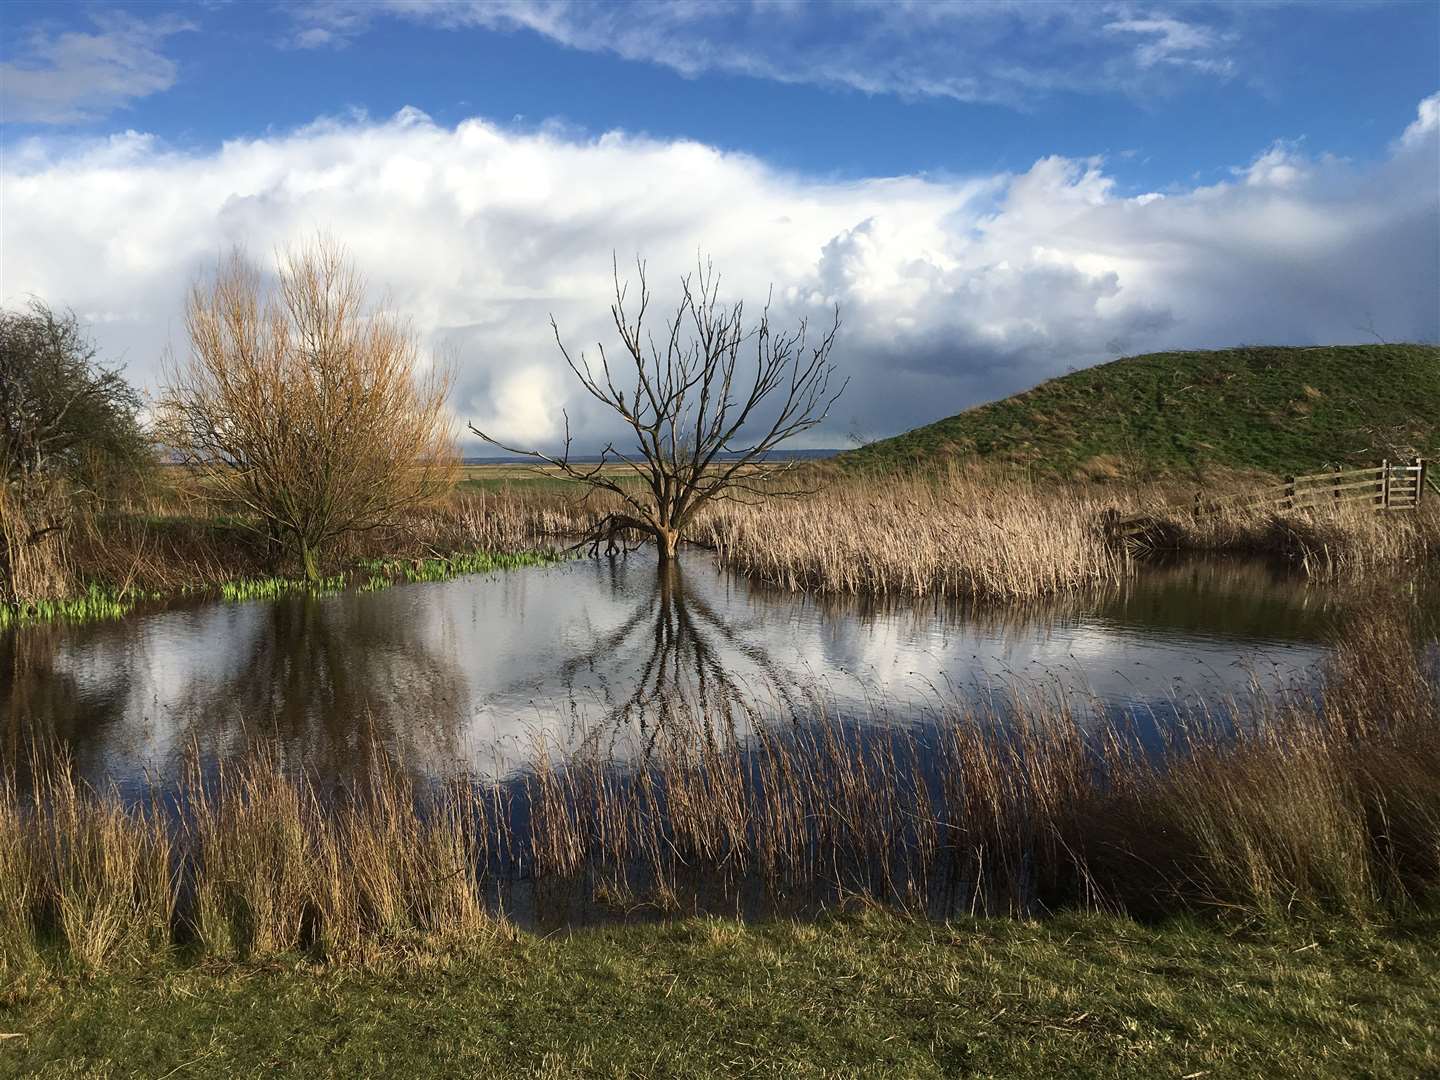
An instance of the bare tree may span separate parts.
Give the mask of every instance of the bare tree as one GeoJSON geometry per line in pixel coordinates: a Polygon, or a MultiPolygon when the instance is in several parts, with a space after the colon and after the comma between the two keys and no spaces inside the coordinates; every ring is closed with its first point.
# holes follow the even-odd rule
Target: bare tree
{"type": "Polygon", "coordinates": [[[662,563],[674,560],[681,537],[702,507],[713,500],[773,497],[800,493],[782,480],[798,463],[767,461],[774,448],[824,421],[846,384],[832,388],[835,370],[829,358],[839,329],[839,314],[817,341],[810,342],[806,320],[789,330],[772,329],[768,301],[756,324],[746,327],[742,301],[726,306],[718,302],[719,276],[708,261],[681,280],[681,297],[659,343],[645,328],[651,300],[643,262],[637,262],[640,295],[632,316],[626,307],[627,287],[614,267],[615,299],[610,311],[626,358],[613,370],[604,346],[600,344],[598,372],[582,352],[576,356],[565,346],[553,315],[550,324],[563,357],[587,393],[619,416],[633,433],[636,446],[625,451],[608,442],[595,462],[574,461],[568,413],[563,451],[557,456],[511,447],[470,424],[473,433],[501,449],[547,463],[589,490],[611,492],[625,508],[603,517],[581,543],[614,545],[616,537],[628,531],[655,539],[662,563]]]}
{"type": "Polygon", "coordinates": [[[223,262],[213,280],[192,286],[185,314],[191,349],[187,364],[172,368],[160,403],[158,428],[165,443],[198,473],[198,491],[249,512],[268,535],[288,545],[311,579],[319,574],[318,555],[339,536],[395,523],[399,513],[450,488],[458,461],[452,422],[446,408],[450,375],[432,365],[422,376],[417,336],[408,324],[367,303],[365,284],[340,245],[323,237],[281,258],[273,288],[238,251],[223,262]]]}

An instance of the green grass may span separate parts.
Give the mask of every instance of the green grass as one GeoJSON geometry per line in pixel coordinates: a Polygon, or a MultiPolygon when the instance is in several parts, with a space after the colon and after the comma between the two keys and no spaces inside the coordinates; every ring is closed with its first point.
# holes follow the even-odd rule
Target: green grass
{"type": "Polygon", "coordinates": [[[397,584],[448,580],[461,575],[486,573],[552,564],[562,557],[557,554],[543,551],[511,553],[476,551],[420,559],[388,558],[363,560],[352,570],[309,581],[302,578],[274,577],[242,579],[220,585],[221,598],[230,602],[273,598],[292,593],[324,594],[341,591],[357,583],[361,592],[371,592],[397,584]]]}
{"type": "Polygon", "coordinates": [[[420,582],[446,580],[457,576],[492,572],[553,564],[563,558],[561,554],[542,551],[507,553],[498,553],[482,551],[422,559],[379,559],[362,562],[360,568],[370,575],[370,586],[377,581],[399,582],[420,582]]]}
{"type": "Polygon", "coordinates": [[[441,581],[469,574],[484,574],[535,566],[551,565],[563,559],[563,554],[543,551],[512,553],[473,552],[426,559],[376,559],[361,563],[360,571],[367,575],[359,591],[372,592],[396,584],[441,581]]]}
{"type": "Polygon", "coordinates": [[[1440,453],[1440,349],[1432,345],[1360,345],[1317,348],[1254,347],[1212,351],[1159,353],[1123,359],[1063,376],[1011,397],[975,408],[843,455],[838,461],[852,467],[891,468],[960,454],[1033,464],[1037,469],[1064,474],[1132,467],[1173,472],[1219,467],[1280,473],[1313,471],[1331,463],[1376,463],[1396,446],[1440,453]]]}
{"type": "Polygon", "coordinates": [[[156,598],[157,594],[131,589],[116,589],[89,583],[83,593],[61,600],[43,600],[21,604],[0,604],[0,630],[36,623],[59,621],[86,622],[119,618],[129,613],[140,600],[156,598]]]}
{"type": "Polygon", "coordinates": [[[1440,941],[1434,924],[1387,930],[1319,925],[1247,936],[1179,922],[1155,927],[1101,916],[1063,916],[1041,923],[998,919],[940,926],[869,911],[810,923],[745,924],[713,919],[581,931],[564,938],[520,934],[468,947],[394,958],[379,966],[313,966],[295,956],[262,963],[188,965],[173,959],[106,975],[38,976],[0,996],[0,1075],[41,1077],[206,1076],[771,1076],[1206,1077],[1416,1077],[1440,1071],[1440,941]]]}
{"type": "Polygon", "coordinates": [[[232,603],[274,599],[295,593],[323,594],[339,592],[353,585],[368,593],[400,583],[447,580],[453,577],[552,564],[564,557],[557,553],[540,551],[513,553],[471,552],[421,559],[375,559],[362,561],[356,568],[309,581],[303,578],[280,576],[240,578],[220,583],[218,587],[186,586],[168,593],[130,589],[120,590],[89,583],[85,592],[66,600],[33,602],[21,605],[0,604],[0,630],[30,624],[59,621],[80,622],[124,617],[142,600],[162,600],[169,596],[194,595],[214,591],[224,601],[232,603]]]}
{"type": "Polygon", "coordinates": [[[275,576],[259,578],[246,578],[223,582],[218,589],[222,600],[233,603],[254,600],[267,600],[294,593],[321,594],[343,590],[350,579],[344,574],[337,574],[310,581],[305,579],[275,576]]]}

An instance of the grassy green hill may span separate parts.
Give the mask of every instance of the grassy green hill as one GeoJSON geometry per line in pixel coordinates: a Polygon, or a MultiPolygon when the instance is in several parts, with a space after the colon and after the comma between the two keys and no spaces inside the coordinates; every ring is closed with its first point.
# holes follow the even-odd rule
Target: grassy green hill
{"type": "Polygon", "coordinates": [[[966,456],[1033,463],[1035,467],[1064,474],[1110,475],[1139,468],[1171,472],[1220,467],[1281,473],[1303,471],[1333,463],[1365,463],[1417,451],[1433,457],[1440,449],[1440,349],[1433,345],[1381,344],[1306,348],[1252,347],[1211,351],[1157,353],[1121,359],[1060,377],[1008,398],[993,402],[844,454],[837,460],[845,467],[888,468],[966,456]]]}

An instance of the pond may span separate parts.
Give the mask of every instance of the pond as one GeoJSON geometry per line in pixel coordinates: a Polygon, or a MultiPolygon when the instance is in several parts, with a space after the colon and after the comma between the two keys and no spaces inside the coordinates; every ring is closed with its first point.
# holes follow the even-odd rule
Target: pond
{"type": "Polygon", "coordinates": [[[1307,682],[1325,655],[1324,636],[1342,607],[1338,595],[1264,564],[1222,560],[1149,567],[1121,586],[1031,605],[893,604],[803,596],[749,583],[719,568],[706,552],[690,551],[679,568],[664,572],[643,553],[386,589],[238,603],[184,601],[111,622],[26,627],[0,634],[0,755],[21,763],[39,741],[59,742],[90,781],[127,785],[175,772],[191,747],[212,763],[238,758],[260,746],[276,746],[285,762],[340,779],[384,752],[421,776],[504,776],[524,764],[539,738],[565,747],[649,724],[680,700],[726,715],[797,713],[821,707],[846,716],[918,722],[941,701],[964,701],[1017,685],[1114,709],[1164,713],[1179,704],[1307,682]]]}

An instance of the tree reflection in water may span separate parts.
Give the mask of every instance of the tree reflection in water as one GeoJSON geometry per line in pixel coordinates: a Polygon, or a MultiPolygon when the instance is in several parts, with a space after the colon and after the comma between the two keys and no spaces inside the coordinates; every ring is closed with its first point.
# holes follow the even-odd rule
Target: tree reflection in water
{"type": "Polygon", "coordinates": [[[120,712],[115,707],[116,694],[86,699],[69,673],[58,671],[55,662],[62,629],[53,623],[22,627],[0,635],[0,767],[13,771],[22,788],[29,785],[32,769],[60,749],[82,768],[90,734],[120,712]]]}
{"type": "Polygon", "coordinates": [[[185,712],[192,717],[192,740],[202,754],[218,759],[240,758],[267,744],[276,746],[287,763],[342,782],[367,774],[382,753],[407,772],[444,773],[457,755],[467,693],[463,676],[451,655],[431,646],[423,632],[423,621],[390,618],[386,610],[351,595],[326,599],[304,596],[268,605],[244,645],[244,656],[232,679],[205,687],[185,712]],[[227,722],[218,726],[206,722],[207,716],[224,716],[227,722]]]}
{"type": "Polygon", "coordinates": [[[590,648],[567,659],[561,667],[561,683],[573,696],[577,675],[582,671],[601,672],[617,663],[625,668],[618,677],[606,678],[606,728],[616,736],[632,728],[648,734],[683,714],[689,724],[698,716],[731,728],[752,717],[761,705],[794,714],[803,695],[791,675],[762,647],[725,619],[699,591],[687,590],[680,563],[656,563],[653,582],[618,628],[599,637],[590,648]]]}
{"type": "Polygon", "coordinates": [[[119,778],[140,786],[144,769],[173,780],[192,751],[207,766],[240,759],[264,749],[289,768],[345,785],[371,772],[382,758],[417,777],[449,773],[458,754],[468,689],[453,656],[428,642],[423,620],[395,619],[360,595],[335,597],[294,596],[259,604],[208,608],[197,615],[219,621],[218,631],[178,642],[174,634],[149,633],[141,620],[88,629],[84,658],[90,667],[80,675],[61,664],[62,627],[35,626],[0,635],[0,752],[24,782],[32,758],[62,752],[73,762],[77,775],[101,787],[119,778]],[[182,669],[183,684],[171,690],[164,684],[175,675],[170,649],[193,650],[182,669]]]}
{"type": "MultiPolygon", "coordinates": [[[[1204,678],[1194,689],[1214,694],[1244,691],[1251,677],[1236,658],[1274,666],[1274,680],[1301,679],[1321,651],[1313,642],[1354,591],[1313,589],[1258,564],[1192,561],[1177,567],[1150,567],[1122,588],[1018,608],[800,596],[729,578],[703,558],[663,568],[644,556],[486,579],[475,578],[382,592],[229,604],[190,600],[109,623],[31,626],[0,633],[0,765],[24,770],[40,748],[64,749],[81,776],[97,784],[143,782],[145,772],[173,770],[191,745],[210,760],[231,760],[263,746],[276,747],[284,764],[344,782],[388,758],[414,776],[510,775],[533,759],[535,745],[633,763],[659,728],[693,731],[699,715],[716,731],[751,729],[757,708],[770,718],[832,711],[921,716],[935,704],[934,687],[963,694],[1007,677],[1062,674],[1081,690],[1124,705],[1168,700],[1180,679],[1204,678]]],[[[1416,592],[1415,604],[1439,610],[1433,589],[1416,592]]]]}

